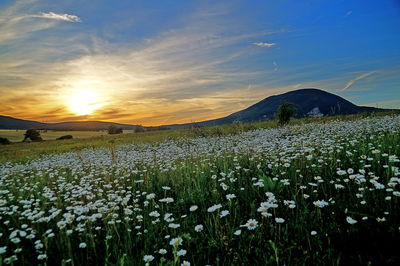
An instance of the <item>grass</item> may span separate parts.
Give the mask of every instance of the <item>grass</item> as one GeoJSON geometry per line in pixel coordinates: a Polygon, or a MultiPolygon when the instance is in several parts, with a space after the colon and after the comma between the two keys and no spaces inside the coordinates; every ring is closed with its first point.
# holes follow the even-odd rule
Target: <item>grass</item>
{"type": "MultiPolygon", "coordinates": [[[[356,116],[341,122],[333,120],[292,121],[299,126],[277,129],[272,123],[244,124],[227,127],[153,132],[96,139],[99,148],[112,140],[116,144],[145,142],[152,145],[121,146],[109,145],[107,150],[89,149],[81,150],[75,155],[49,156],[30,165],[0,167],[3,177],[0,181],[0,263],[66,265],[144,265],[147,258],[153,265],[180,265],[186,261],[196,265],[338,265],[400,265],[397,244],[399,240],[400,211],[399,207],[400,191],[400,118],[396,116],[364,120],[356,116]],[[272,129],[250,132],[239,136],[231,134],[247,130],[247,126],[256,128],[267,127],[272,129]],[[195,225],[203,225],[203,231],[195,232],[195,225]],[[201,138],[187,139],[182,137],[197,135],[201,138]],[[160,248],[167,251],[166,255],[159,254],[160,248]],[[221,217],[223,210],[229,211],[228,215],[221,217]],[[189,211],[195,204],[199,209],[189,211]],[[160,140],[172,140],[160,144],[160,140]]],[[[80,140],[71,143],[76,145],[80,140]]]]}
{"type": "MultiPolygon", "coordinates": [[[[7,161],[20,162],[25,162],[45,155],[62,153],[80,150],[86,148],[96,148],[107,147],[111,144],[116,146],[120,145],[136,143],[158,143],[163,141],[174,140],[184,138],[221,136],[225,136],[262,128],[276,128],[279,126],[275,120],[259,122],[230,124],[218,126],[212,126],[196,128],[142,132],[138,133],[125,133],[121,135],[108,135],[101,132],[85,132],[87,131],[65,132],[49,131],[41,135],[48,140],[44,142],[34,143],[14,143],[11,145],[6,145],[0,146],[0,164],[7,161]],[[70,140],[55,141],[56,136],[60,136],[70,134],[83,137],[70,140]]],[[[398,110],[391,112],[369,113],[364,113],[353,115],[295,119],[291,121],[291,125],[299,125],[317,122],[318,123],[327,123],[335,120],[350,121],[356,119],[372,116],[382,116],[400,113],[398,110]]],[[[10,136],[16,136],[12,134],[23,135],[23,131],[6,130],[10,136]]]]}
{"type": "MultiPolygon", "coordinates": [[[[62,136],[67,135],[71,135],[76,139],[88,138],[102,136],[107,135],[107,131],[57,131],[48,130],[44,131],[41,131],[41,137],[45,140],[54,140],[62,136]]],[[[21,142],[24,138],[24,136],[25,130],[9,130],[1,129],[0,132],[0,137],[9,139],[12,142],[21,142]]],[[[132,131],[131,130],[127,130],[123,132],[126,133],[132,133],[132,131]]]]}

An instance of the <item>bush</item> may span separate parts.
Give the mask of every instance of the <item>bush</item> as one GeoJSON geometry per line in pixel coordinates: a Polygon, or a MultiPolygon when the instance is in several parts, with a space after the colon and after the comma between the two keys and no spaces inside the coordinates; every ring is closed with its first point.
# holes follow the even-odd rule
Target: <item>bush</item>
{"type": "Polygon", "coordinates": [[[58,140],[73,139],[73,136],[71,135],[66,135],[62,136],[56,139],[58,140]]]}
{"type": "Polygon", "coordinates": [[[119,134],[123,133],[123,129],[114,125],[110,125],[110,127],[108,129],[108,134],[119,134]]]}
{"type": "Polygon", "coordinates": [[[276,117],[278,118],[278,124],[282,126],[288,124],[290,120],[296,113],[295,105],[294,104],[290,102],[285,101],[283,102],[282,102],[277,111],[276,117]]]}
{"type": "Polygon", "coordinates": [[[12,143],[6,138],[4,138],[0,137],[0,144],[5,145],[12,143]]]}
{"type": "Polygon", "coordinates": [[[32,129],[28,129],[24,135],[25,136],[24,141],[25,142],[29,142],[29,140],[32,141],[41,141],[43,140],[40,135],[40,132],[38,130],[32,129]]]}
{"type": "Polygon", "coordinates": [[[134,130],[135,133],[145,132],[147,130],[142,126],[138,125],[134,130]]]}

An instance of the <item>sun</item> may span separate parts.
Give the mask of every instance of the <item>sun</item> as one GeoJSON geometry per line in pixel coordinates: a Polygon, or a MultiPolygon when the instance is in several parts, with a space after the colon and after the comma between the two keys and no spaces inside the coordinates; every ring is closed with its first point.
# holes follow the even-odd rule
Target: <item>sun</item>
{"type": "Polygon", "coordinates": [[[70,97],[69,102],[68,104],[71,111],[78,115],[89,115],[91,114],[97,109],[101,106],[100,99],[99,95],[93,91],[80,91],[71,96],[70,97]]]}

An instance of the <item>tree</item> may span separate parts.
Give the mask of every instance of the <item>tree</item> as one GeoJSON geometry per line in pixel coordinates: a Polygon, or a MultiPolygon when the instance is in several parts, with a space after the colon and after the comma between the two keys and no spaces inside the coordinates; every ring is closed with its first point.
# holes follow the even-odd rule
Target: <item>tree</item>
{"type": "Polygon", "coordinates": [[[286,101],[285,101],[281,103],[277,111],[276,117],[278,118],[278,124],[282,126],[288,124],[292,116],[293,117],[296,113],[296,109],[294,104],[290,102],[286,101]]]}
{"type": "Polygon", "coordinates": [[[24,141],[42,141],[42,139],[40,135],[40,132],[38,130],[34,129],[30,129],[26,130],[26,131],[24,135],[25,136],[24,141]]]}
{"type": "Polygon", "coordinates": [[[6,138],[0,137],[0,144],[6,145],[12,143],[6,138]]]}
{"type": "Polygon", "coordinates": [[[108,134],[119,134],[123,133],[123,129],[114,125],[110,125],[108,129],[108,134]]]}
{"type": "Polygon", "coordinates": [[[138,125],[134,130],[135,133],[145,132],[146,131],[145,127],[144,127],[140,125],[138,125]]]}

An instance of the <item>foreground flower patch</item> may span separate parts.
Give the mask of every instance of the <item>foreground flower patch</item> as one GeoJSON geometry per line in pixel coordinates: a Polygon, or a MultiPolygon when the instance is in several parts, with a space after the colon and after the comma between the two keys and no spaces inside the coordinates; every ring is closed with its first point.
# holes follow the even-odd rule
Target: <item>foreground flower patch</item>
{"type": "Polygon", "coordinates": [[[153,145],[139,144],[107,149],[89,149],[74,153],[48,156],[22,164],[6,163],[0,166],[0,258],[3,264],[11,264],[120,265],[162,264],[166,265],[299,264],[342,264],[350,262],[361,264],[400,264],[397,247],[400,236],[400,210],[399,206],[400,188],[400,116],[386,116],[343,122],[316,123],[273,129],[261,129],[225,137],[186,139],[167,141],[153,145]]]}

